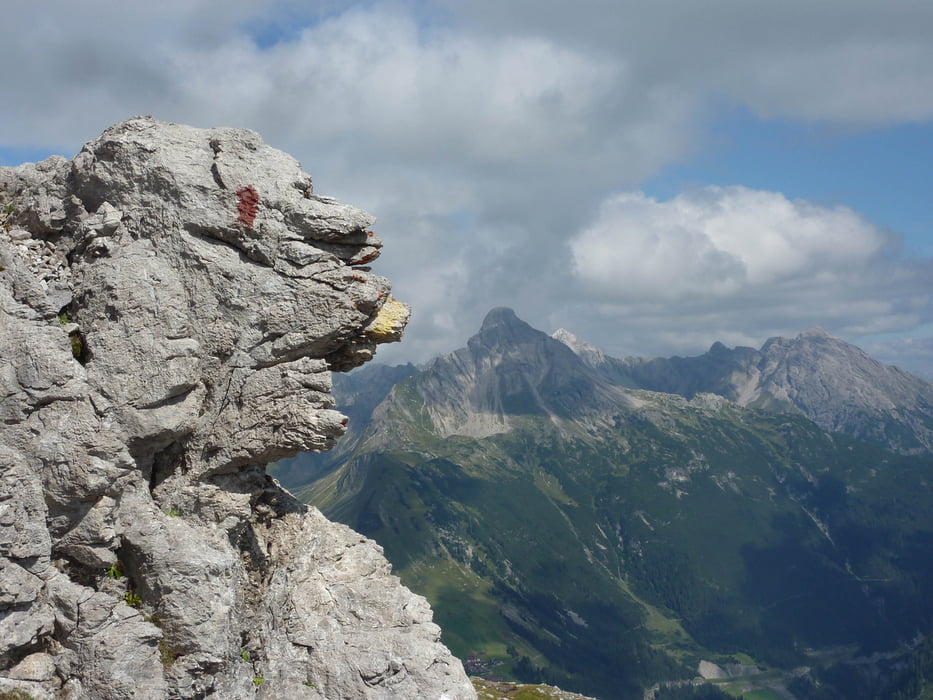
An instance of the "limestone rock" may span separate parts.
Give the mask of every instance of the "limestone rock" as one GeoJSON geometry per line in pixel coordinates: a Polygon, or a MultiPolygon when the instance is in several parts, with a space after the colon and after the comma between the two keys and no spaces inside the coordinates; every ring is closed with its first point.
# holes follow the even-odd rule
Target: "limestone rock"
{"type": "Polygon", "coordinates": [[[20,689],[37,698],[475,698],[461,664],[444,648],[426,602],[400,585],[376,545],[299,503],[263,472],[265,463],[304,450],[328,450],[345,431],[346,417],[333,409],[330,374],[370,360],[378,343],[399,340],[409,309],[391,297],[389,283],[366,268],[382,247],[367,213],[313,193],[310,179],[295,160],[242,129],[197,129],[136,117],[106,131],[70,161],[59,157],[0,171],[0,505],[0,691],[20,689]]]}

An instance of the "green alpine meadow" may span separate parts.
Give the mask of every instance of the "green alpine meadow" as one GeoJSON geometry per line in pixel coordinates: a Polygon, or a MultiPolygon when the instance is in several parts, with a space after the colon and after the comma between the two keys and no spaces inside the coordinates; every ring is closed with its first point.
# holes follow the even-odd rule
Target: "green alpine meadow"
{"type": "Polygon", "coordinates": [[[277,474],[301,499],[378,542],[405,585],[429,598],[446,644],[476,676],[546,683],[606,700],[651,697],[908,698],[930,690],[922,675],[932,654],[926,641],[933,622],[933,458],[928,448],[933,390],[929,382],[881,365],[848,381],[844,372],[875,362],[859,350],[817,331],[804,332],[794,342],[775,338],[763,349],[713,347],[708,357],[617,361],[589,351],[568,334],[553,337],[528,326],[507,309],[494,309],[468,345],[421,368],[372,366],[335,380],[338,407],[351,417],[350,431],[333,454],[303,454],[277,465],[277,474]]]}

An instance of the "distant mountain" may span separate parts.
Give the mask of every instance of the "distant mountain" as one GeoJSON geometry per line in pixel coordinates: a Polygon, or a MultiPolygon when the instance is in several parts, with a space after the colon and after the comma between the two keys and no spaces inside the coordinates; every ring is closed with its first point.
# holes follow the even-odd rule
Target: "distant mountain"
{"type": "Polygon", "coordinates": [[[892,366],[883,365],[858,348],[828,334],[820,328],[810,328],[792,339],[776,337],[769,339],[759,351],[748,347],[728,348],[716,342],[706,354],[694,357],[614,359],[562,329],[553,336],[575,351],[581,359],[607,379],[623,386],[676,394],[689,398],[701,393],[715,393],[741,405],[783,411],[798,411],[827,431],[840,432],[908,454],[933,451],[933,383],[892,366]]]}
{"type": "MultiPolygon", "coordinates": [[[[725,668],[772,668],[768,683],[780,683],[780,669],[826,665],[821,659],[844,661],[845,654],[807,656],[806,649],[905,650],[912,639],[933,626],[933,498],[929,485],[933,456],[897,454],[841,434],[830,434],[804,416],[833,389],[856,397],[915,390],[913,410],[922,411],[923,391],[905,374],[902,385],[872,386],[868,376],[844,382],[843,359],[863,370],[874,362],[850,346],[812,331],[793,341],[771,341],[762,349],[715,347],[700,359],[614,360],[562,332],[555,338],[534,329],[506,309],[494,309],[466,347],[417,369],[395,369],[403,378],[388,389],[392,376],[375,374],[366,391],[355,372],[347,377],[348,397],[357,413],[344,452],[317,468],[299,497],[378,541],[406,584],[429,598],[448,645],[461,656],[502,662],[493,673],[554,684],[601,698],[639,698],[658,680],[693,678],[701,658],[725,668]],[[639,388],[652,383],[668,393],[639,388]]],[[[851,665],[829,675],[837,680],[869,667],[851,665]]]]}
{"type": "MultiPolygon", "coordinates": [[[[489,312],[479,332],[468,341],[467,347],[435,360],[412,381],[423,402],[410,417],[414,422],[425,423],[440,436],[463,435],[480,438],[508,431],[518,416],[540,416],[556,420],[584,419],[621,406],[635,406],[629,392],[607,380],[566,346],[517,318],[512,309],[498,308],[489,312]]],[[[390,397],[388,406],[380,407],[381,415],[395,406],[390,397]]]]}

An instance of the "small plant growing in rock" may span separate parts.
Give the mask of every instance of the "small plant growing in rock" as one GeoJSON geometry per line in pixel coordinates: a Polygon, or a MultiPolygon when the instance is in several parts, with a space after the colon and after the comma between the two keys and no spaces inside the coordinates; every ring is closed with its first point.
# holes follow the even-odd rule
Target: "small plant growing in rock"
{"type": "Polygon", "coordinates": [[[253,682],[256,687],[267,681],[266,680],[265,678],[261,676],[257,676],[253,678],[253,682]]]}
{"type": "Polygon", "coordinates": [[[167,668],[173,665],[179,654],[171,648],[166,640],[163,638],[158,641],[158,647],[160,656],[160,660],[163,668],[167,668]]]}
{"type": "Polygon", "coordinates": [[[311,688],[317,688],[316,684],[311,681],[304,681],[303,684],[304,685],[311,688]]]}
{"type": "Polygon", "coordinates": [[[69,334],[69,337],[71,344],[72,353],[75,359],[80,359],[84,348],[80,335],[76,332],[69,334]]]}
{"type": "Polygon", "coordinates": [[[17,689],[5,691],[0,692],[0,700],[35,700],[34,696],[24,691],[17,689]]]}
{"type": "Polygon", "coordinates": [[[11,221],[14,211],[14,205],[10,203],[3,206],[2,213],[0,213],[0,224],[7,233],[12,229],[12,221],[11,221]]]}
{"type": "Polygon", "coordinates": [[[127,605],[134,608],[138,608],[142,605],[143,601],[141,597],[136,592],[132,591],[128,591],[124,594],[123,598],[127,605]]]}
{"type": "Polygon", "coordinates": [[[250,656],[249,652],[245,649],[240,649],[239,656],[245,661],[250,661],[250,656]]]}
{"type": "Polygon", "coordinates": [[[71,322],[70,316],[67,311],[63,311],[58,315],[58,319],[59,323],[63,325],[67,324],[71,322]]]}
{"type": "Polygon", "coordinates": [[[170,517],[181,517],[182,513],[173,507],[163,510],[163,513],[170,517]]]}
{"type": "Polygon", "coordinates": [[[119,561],[113,563],[106,569],[105,574],[108,578],[115,579],[119,579],[123,578],[124,574],[122,572],[119,561]]]}

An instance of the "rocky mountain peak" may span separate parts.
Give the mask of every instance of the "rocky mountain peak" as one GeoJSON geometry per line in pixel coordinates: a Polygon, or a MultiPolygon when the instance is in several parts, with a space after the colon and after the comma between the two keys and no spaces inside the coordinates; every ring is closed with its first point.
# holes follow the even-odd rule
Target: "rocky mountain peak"
{"type": "Polygon", "coordinates": [[[400,338],[409,309],[391,297],[389,281],[368,271],[381,246],[368,213],[313,193],[311,179],[289,155],[265,145],[256,133],[237,129],[201,129],[137,117],[108,129],[71,160],[60,158],[0,170],[0,200],[11,212],[0,232],[0,616],[0,691],[22,690],[34,698],[190,698],[475,697],[460,663],[447,652],[426,602],[401,586],[375,544],[299,503],[263,472],[265,463],[304,450],[327,450],[345,430],[346,418],[332,407],[331,371],[350,369],[370,359],[378,344],[400,338]]]}
{"type": "Polygon", "coordinates": [[[486,316],[478,332],[468,340],[468,347],[473,351],[480,354],[512,353],[516,347],[531,343],[539,343],[543,334],[519,318],[511,308],[499,307],[491,310],[486,316]]]}
{"type": "Polygon", "coordinates": [[[495,307],[488,312],[484,318],[480,329],[480,333],[490,330],[495,327],[500,326],[527,325],[516,314],[513,309],[506,307],[495,307]]]}
{"type": "Polygon", "coordinates": [[[537,329],[518,317],[512,309],[500,308],[491,311],[486,317],[479,331],[468,340],[467,350],[478,367],[500,375],[517,371],[527,375],[530,381],[536,382],[550,375],[573,372],[585,375],[591,374],[590,370],[577,354],[564,343],[537,329]]]}
{"type": "Polygon", "coordinates": [[[798,336],[799,339],[809,338],[807,339],[826,338],[832,338],[832,336],[822,328],[818,326],[813,326],[802,331],[798,336]]]}
{"type": "Polygon", "coordinates": [[[597,367],[605,362],[606,358],[605,353],[595,346],[582,340],[562,327],[553,333],[552,337],[567,346],[592,367],[597,367]]]}
{"type": "Polygon", "coordinates": [[[576,345],[583,343],[577,336],[563,328],[558,328],[552,335],[553,338],[572,348],[576,345]]]}
{"type": "MultiPolygon", "coordinates": [[[[601,377],[565,344],[519,319],[511,309],[500,308],[490,311],[478,332],[468,340],[467,347],[436,359],[425,371],[412,379],[416,384],[412,390],[429,397],[432,428],[441,434],[481,437],[507,431],[514,420],[521,416],[548,416],[556,421],[572,415],[594,414],[628,405],[631,399],[626,391],[601,377]]],[[[396,395],[391,403],[396,409],[401,407],[396,395]]]]}
{"type": "Polygon", "coordinates": [[[731,351],[721,342],[716,340],[711,346],[708,352],[711,355],[723,355],[728,353],[731,351]]]}
{"type": "Polygon", "coordinates": [[[761,389],[769,396],[794,405],[826,430],[852,433],[862,438],[883,442],[898,450],[907,452],[933,450],[933,433],[930,429],[930,417],[933,413],[933,384],[896,368],[882,364],[860,349],[818,329],[809,329],[793,339],[771,339],[762,348],[759,364],[761,389]]]}

